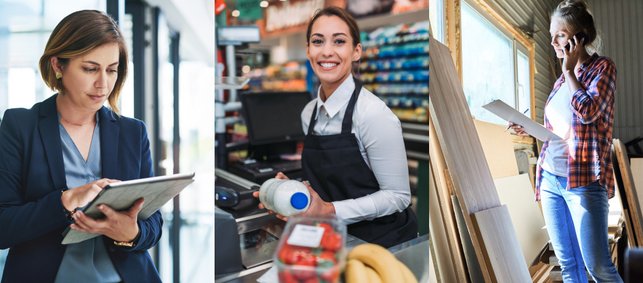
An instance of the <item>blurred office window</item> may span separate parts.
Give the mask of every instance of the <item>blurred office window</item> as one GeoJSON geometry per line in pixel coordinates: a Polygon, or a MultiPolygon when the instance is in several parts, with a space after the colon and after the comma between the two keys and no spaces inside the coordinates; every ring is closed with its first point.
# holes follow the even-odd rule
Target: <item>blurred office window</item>
{"type": "MultiPolygon", "coordinates": [[[[159,135],[161,155],[160,160],[157,160],[160,169],[155,172],[156,175],[168,175],[173,173],[173,163],[172,156],[174,119],[173,90],[174,76],[172,63],[170,61],[170,32],[165,18],[161,13],[158,20],[158,96],[159,124],[159,135]]],[[[163,281],[172,282],[173,269],[172,262],[173,247],[171,244],[172,239],[171,232],[173,205],[172,200],[161,208],[164,222],[162,237],[159,244],[159,251],[161,254],[158,265],[163,281]]]]}
{"type": "Polygon", "coordinates": [[[530,98],[529,77],[529,61],[526,55],[526,48],[520,44],[509,35],[498,28],[468,3],[463,0],[461,8],[462,34],[462,63],[463,85],[466,99],[473,117],[479,120],[500,124],[506,124],[506,122],[492,113],[481,107],[497,98],[521,111],[529,113],[530,98]]]}
{"type": "MultiPolygon", "coordinates": [[[[51,96],[54,92],[45,86],[42,81],[38,66],[38,62],[43,51],[47,40],[55,25],[65,16],[74,11],[84,9],[93,9],[105,11],[105,0],[85,0],[61,1],[25,0],[1,0],[0,5],[0,116],[4,115],[6,109],[15,107],[30,108],[35,103],[51,96]]],[[[0,250],[0,277],[2,276],[7,250],[0,250]]]]}
{"type": "Polygon", "coordinates": [[[24,0],[5,0],[0,2],[0,116],[7,108],[22,107],[30,108],[33,104],[52,95],[53,91],[47,88],[42,81],[38,67],[38,62],[50,33],[58,22],[65,16],[74,11],[82,9],[90,9],[105,10],[105,0],[86,0],[68,1],[61,5],[60,1],[24,0]]]}
{"type": "Polygon", "coordinates": [[[180,194],[180,203],[182,219],[181,240],[181,276],[181,282],[211,282],[214,277],[214,196],[213,190],[214,178],[214,82],[214,68],[208,64],[196,61],[182,61],[180,65],[179,88],[179,109],[181,125],[180,130],[181,141],[180,148],[180,167],[182,172],[196,172],[195,182],[180,194]]]}
{"type": "Polygon", "coordinates": [[[122,115],[128,117],[134,117],[134,73],[134,69],[135,67],[133,63],[132,53],[132,18],[131,14],[124,14],[122,20],[120,20],[119,24],[125,40],[127,47],[129,59],[128,70],[128,76],[122,89],[119,99],[119,108],[122,115]]]}
{"type": "Polygon", "coordinates": [[[214,83],[214,69],[208,64],[187,56],[181,58],[178,70],[178,105],[174,104],[174,85],[175,79],[174,64],[171,57],[171,41],[175,33],[162,12],[158,22],[158,94],[159,146],[161,151],[157,175],[174,173],[176,167],[180,173],[196,172],[195,181],[180,194],[178,207],[171,201],[162,208],[164,222],[163,233],[159,246],[159,271],[164,282],[173,282],[176,277],[174,263],[179,265],[179,282],[211,282],[214,277],[214,205],[213,183],[214,179],[214,83]],[[178,223],[179,231],[179,245],[175,242],[177,238],[173,234],[173,223],[178,223]],[[175,126],[179,127],[179,140],[174,140],[175,126]],[[179,154],[178,164],[174,164],[175,147],[179,154]],[[179,125],[174,124],[174,115],[178,115],[179,125]],[[173,218],[179,214],[180,220],[173,222],[173,218]],[[179,262],[173,262],[177,257],[179,262]]]}
{"type": "Polygon", "coordinates": [[[8,89],[10,94],[21,94],[19,95],[9,95],[8,98],[7,108],[30,108],[36,101],[36,89],[34,86],[41,81],[39,76],[39,72],[37,72],[32,68],[22,67],[24,68],[10,68],[8,74],[8,89]]]}
{"type": "Polygon", "coordinates": [[[174,118],[173,88],[174,84],[174,71],[170,56],[170,42],[171,32],[165,18],[162,13],[159,17],[158,30],[158,73],[159,77],[158,84],[159,121],[160,123],[159,132],[161,151],[161,158],[157,161],[162,172],[157,172],[157,175],[165,175],[173,173],[173,140],[174,118]]]}

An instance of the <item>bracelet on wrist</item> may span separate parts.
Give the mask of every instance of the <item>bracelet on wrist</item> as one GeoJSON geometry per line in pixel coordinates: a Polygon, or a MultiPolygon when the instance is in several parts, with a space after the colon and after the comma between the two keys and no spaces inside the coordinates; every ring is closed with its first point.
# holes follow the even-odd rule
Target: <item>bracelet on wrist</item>
{"type": "Polygon", "coordinates": [[[140,235],[140,230],[139,230],[136,236],[130,241],[120,241],[114,240],[113,243],[115,246],[126,247],[130,248],[136,245],[135,243],[139,237],[140,235]]]}
{"type": "Polygon", "coordinates": [[[134,242],[135,241],[118,241],[114,240],[113,243],[115,246],[128,247],[133,247],[135,245],[134,242]]]}

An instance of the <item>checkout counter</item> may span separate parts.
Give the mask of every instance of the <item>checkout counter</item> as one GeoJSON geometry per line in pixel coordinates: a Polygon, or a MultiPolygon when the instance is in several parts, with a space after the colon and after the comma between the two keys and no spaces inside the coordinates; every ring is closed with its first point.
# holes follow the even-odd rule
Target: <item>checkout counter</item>
{"type": "MultiPolygon", "coordinates": [[[[257,208],[257,200],[248,197],[235,201],[236,207],[221,208],[217,207],[215,211],[215,282],[228,282],[239,283],[254,282],[271,268],[273,256],[286,223],[269,214],[264,210],[257,208]]],[[[389,249],[399,260],[406,264],[420,282],[428,282],[429,252],[428,234],[390,248],[389,249]]],[[[232,189],[245,196],[259,185],[223,170],[217,169],[215,173],[216,177],[215,186],[220,186],[232,189]]],[[[346,245],[347,249],[365,242],[347,234],[346,245]]]]}

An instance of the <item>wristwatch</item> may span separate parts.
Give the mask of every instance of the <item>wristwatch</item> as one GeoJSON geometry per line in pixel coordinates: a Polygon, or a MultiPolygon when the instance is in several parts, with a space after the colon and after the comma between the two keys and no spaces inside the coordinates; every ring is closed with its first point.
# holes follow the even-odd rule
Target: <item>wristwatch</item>
{"type": "Polygon", "coordinates": [[[124,247],[133,247],[135,244],[133,240],[131,241],[118,241],[114,240],[113,243],[114,245],[124,247]]]}
{"type": "Polygon", "coordinates": [[[118,241],[114,240],[113,243],[115,246],[126,247],[130,248],[134,246],[136,241],[138,240],[141,231],[139,230],[137,235],[130,241],[118,241]]]}

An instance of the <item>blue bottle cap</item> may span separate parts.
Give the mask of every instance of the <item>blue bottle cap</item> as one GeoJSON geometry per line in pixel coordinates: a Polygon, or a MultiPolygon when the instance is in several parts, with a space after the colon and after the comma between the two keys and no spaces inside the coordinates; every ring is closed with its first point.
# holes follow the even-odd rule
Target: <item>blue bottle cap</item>
{"type": "Polygon", "coordinates": [[[294,208],[299,210],[305,208],[308,204],[308,196],[305,194],[301,192],[295,192],[291,197],[290,202],[292,206],[294,208]]]}

